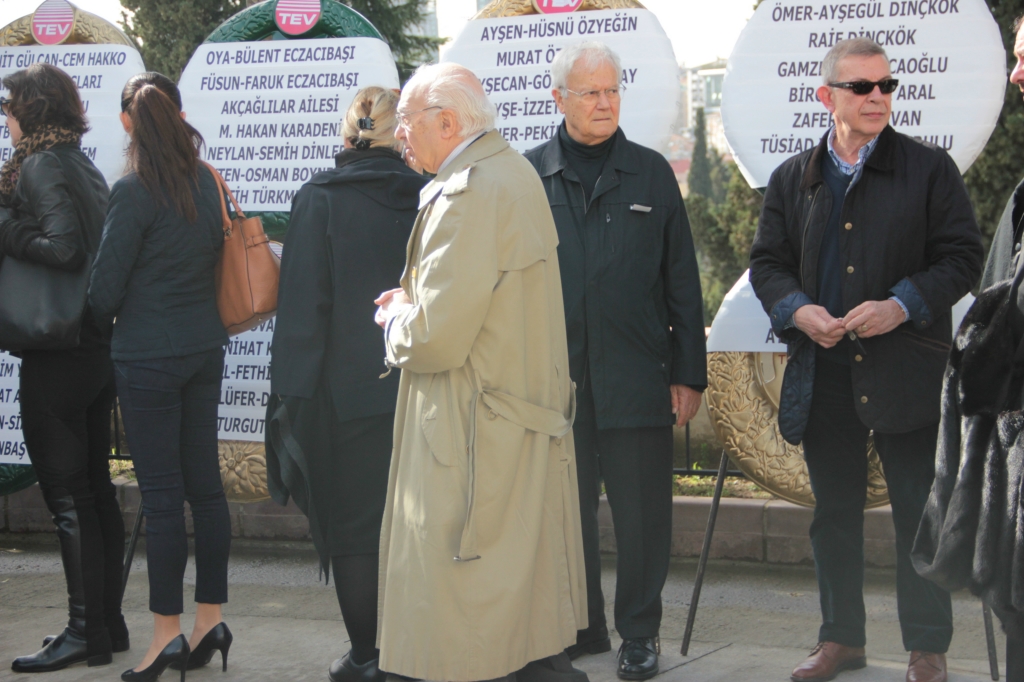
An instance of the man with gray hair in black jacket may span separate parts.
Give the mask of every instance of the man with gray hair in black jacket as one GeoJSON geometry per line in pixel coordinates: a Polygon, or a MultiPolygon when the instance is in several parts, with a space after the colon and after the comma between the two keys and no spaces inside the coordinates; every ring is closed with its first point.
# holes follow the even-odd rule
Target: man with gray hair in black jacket
{"type": "Polygon", "coordinates": [[[628,140],[617,124],[623,91],[621,65],[615,52],[600,42],[585,42],[565,47],[552,64],[553,96],[565,119],[553,139],[525,154],[541,176],[559,234],[558,250],[572,380],[576,383],[577,413],[574,428],[590,622],[567,652],[572,657],[611,649],[604,612],[597,517],[602,478],[612,513],[618,550],[615,601],[615,628],[624,640],[618,654],[618,677],[627,680],[644,680],[658,674],[661,592],[667,576],[671,539],[673,446],[672,425],[682,426],[695,414],[707,383],[705,339],[701,286],[687,215],[675,176],[663,155],[628,140]]]}
{"type": "Polygon", "coordinates": [[[829,680],[841,671],[866,666],[863,585],[863,510],[866,497],[868,436],[872,435],[885,471],[896,535],[898,613],[905,647],[911,653],[907,682],[945,682],[945,654],[953,632],[950,595],[915,573],[909,555],[933,478],[942,381],[951,337],[951,307],[978,281],[983,256],[980,235],[964,184],[953,160],[943,150],[898,133],[888,125],[892,94],[898,86],[883,48],[867,38],[856,38],[838,43],[822,61],[823,83],[816,94],[833,116],[833,125],[815,148],[788,159],[770,177],[751,254],[751,282],[777,333],[790,347],[778,419],[783,437],[792,444],[802,443],[816,505],[810,533],[818,579],[823,622],[817,647],[791,675],[795,682],[829,680]]]}

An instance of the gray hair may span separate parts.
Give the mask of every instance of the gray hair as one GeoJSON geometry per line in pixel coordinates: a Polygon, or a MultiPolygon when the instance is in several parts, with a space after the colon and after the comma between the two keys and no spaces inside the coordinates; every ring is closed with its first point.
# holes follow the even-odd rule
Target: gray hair
{"type": "Polygon", "coordinates": [[[560,51],[551,66],[552,86],[560,91],[564,97],[568,91],[567,79],[577,64],[582,62],[582,66],[588,71],[592,71],[606,64],[613,66],[617,74],[621,74],[622,70],[621,61],[617,53],[605,44],[597,41],[587,41],[568,46],[560,51]]]}
{"type": "Polygon", "coordinates": [[[423,92],[424,100],[427,107],[440,107],[454,112],[460,127],[460,135],[467,137],[492,129],[495,123],[497,112],[495,107],[487,97],[479,80],[470,70],[463,66],[451,62],[420,66],[405,85],[406,90],[411,93],[423,92]]]}
{"type": "Polygon", "coordinates": [[[888,59],[886,52],[878,43],[868,37],[857,37],[841,41],[835,44],[826,55],[822,63],[821,70],[824,84],[828,84],[837,80],[839,63],[845,58],[851,56],[869,56],[880,55],[888,59]]]}

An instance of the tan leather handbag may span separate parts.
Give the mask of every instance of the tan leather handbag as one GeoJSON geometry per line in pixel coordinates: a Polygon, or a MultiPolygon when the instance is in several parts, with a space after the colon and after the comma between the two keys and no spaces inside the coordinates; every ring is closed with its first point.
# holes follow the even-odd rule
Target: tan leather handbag
{"type": "Polygon", "coordinates": [[[224,238],[223,250],[216,271],[217,306],[223,323],[230,337],[253,329],[276,314],[280,271],[280,259],[271,249],[259,217],[246,218],[234,196],[217,170],[204,162],[218,183],[223,222],[224,238]],[[224,197],[226,193],[230,198],[236,214],[234,220],[230,217],[224,197]]]}

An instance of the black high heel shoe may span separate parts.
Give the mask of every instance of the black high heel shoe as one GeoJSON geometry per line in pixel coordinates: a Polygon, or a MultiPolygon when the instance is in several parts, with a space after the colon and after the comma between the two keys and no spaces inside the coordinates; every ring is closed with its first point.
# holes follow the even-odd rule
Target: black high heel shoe
{"type": "MultiPolygon", "coordinates": [[[[233,641],[233,636],[226,624],[221,622],[209,631],[191,653],[186,664],[186,670],[193,670],[205,666],[210,663],[216,651],[220,651],[222,656],[222,672],[226,672],[228,651],[233,641]]],[[[177,661],[169,667],[178,670],[177,661]]]]}
{"type": "Polygon", "coordinates": [[[180,666],[181,674],[181,682],[185,682],[186,673],[185,669],[190,653],[188,642],[184,635],[179,635],[169,643],[163,649],[150,666],[141,671],[130,669],[121,674],[121,679],[125,682],[154,682],[172,663],[176,663],[180,666]]]}

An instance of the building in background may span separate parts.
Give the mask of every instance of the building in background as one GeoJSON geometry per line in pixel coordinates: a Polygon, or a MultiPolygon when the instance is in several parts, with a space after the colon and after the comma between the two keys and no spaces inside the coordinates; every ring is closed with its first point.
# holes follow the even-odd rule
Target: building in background
{"type": "MultiPolygon", "coordinates": [[[[435,37],[439,37],[438,27],[437,4],[437,0],[429,0],[428,7],[424,21],[420,24],[418,34],[426,36],[435,37]]],[[[439,61],[439,49],[434,51],[429,62],[435,62],[439,61]]]]}
{"type": "Polygon", "coordinates": [[[697,108],[704,108],[708,144],[713,147],[723,156],[729,155],[730,152],[724,131],[721,114],[722,89],[727,63],[727,59],[719,59],[712,62],[686,70],[688,100],[686,105],[687,127],[692,131],[695,124],[696,112],[697,108]]]}

